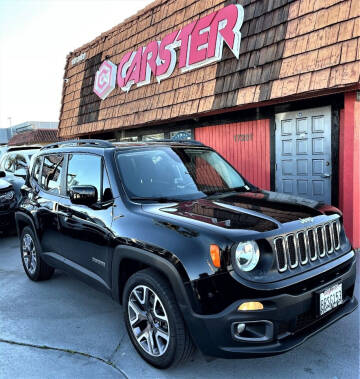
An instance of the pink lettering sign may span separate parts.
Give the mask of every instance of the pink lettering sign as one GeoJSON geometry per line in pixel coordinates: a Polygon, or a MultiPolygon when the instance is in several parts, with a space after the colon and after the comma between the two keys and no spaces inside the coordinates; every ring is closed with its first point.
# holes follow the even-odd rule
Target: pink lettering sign
{"type": "Polygon", "coordinates": [[[96,74],[94,92],[104,100],[115,87],[116,77],[118,86],[127,93],[134,84],[138,87],[150,84],[153,77],[159,82],[171,76],[175,69],[177,61],[180,71],[186,72],[221,60],[225,43],[238,60],[240,54],[241,34],[240,30],[244,19],[244,8],[238,4],[232,4],[187,25],[180,30],[175,31],[167,35],[160,41],[152,41],[146,46],[140,48],[136,51],[126,53],[122,58],[116,70],[116,66],[108,60],[103,63],[96,74]]]}

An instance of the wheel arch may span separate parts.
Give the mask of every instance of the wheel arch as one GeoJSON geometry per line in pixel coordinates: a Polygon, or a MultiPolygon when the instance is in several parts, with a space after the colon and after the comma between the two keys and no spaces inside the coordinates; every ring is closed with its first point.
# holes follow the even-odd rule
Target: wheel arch
{"type": "Polygon", "coordinates": [[[166,278],[170,285],[176,297],[179,306],[181,310],[192,308],[190,300],[185,288],[184,281],[186,281],[186,276],[184,279],[184,273],[180,273],[173,263],[163,257],[151,252],[138,248],[130,246],[119,246],[115,248],[112,265],[112,295],[115,300],[122,303],[122,293],[127,280],[131,275],[140,270],[146,268],[152,268],[156,270],[166,278]],[[121,276],[122,272],[125,276],[121,276]]]}
{"type": "Polygon", "coordinates": [[[34,221],[32,217],[24,212],[18,211],[16,212],[15,213],[15,220],[17,232],[19,237],[20,237],[22,230],[27,226],[31,227],[32,228],[34,233],[37,234],[38,230],[34,221]]]}

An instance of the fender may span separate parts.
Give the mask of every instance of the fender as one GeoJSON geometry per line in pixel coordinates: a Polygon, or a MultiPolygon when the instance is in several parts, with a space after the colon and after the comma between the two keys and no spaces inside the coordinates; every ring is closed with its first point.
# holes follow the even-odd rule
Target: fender
{"type": "Polygon", "coordinates": [[[15,219],[17,232],[18,236],[20,236],[20,232],[19,223],[21,221],[25,222],[26,224],[32,227],[34,232],[37,234],[38,234],[39,229],[39,225],[35,225],[37,224],[31,216],[23,211],[19,211],[19,210],[15,212],[15,219]]]}
{"type": "Polygon", "coordinates": [[[119,275],[121,263],[125,259],[129,259],[134,260],[156,269],[164,275],[168,280],[176,297],[177,301],[182,313],[187,312],[192,308],[191,301],[186,291],[185,284],[180,275],[176,267],[166,259],[156,254],[136,247],[122,245],[118,245],[114,250],[112,264],[112,298],[120,303],[122,295],[119,292],[119,275]]]}

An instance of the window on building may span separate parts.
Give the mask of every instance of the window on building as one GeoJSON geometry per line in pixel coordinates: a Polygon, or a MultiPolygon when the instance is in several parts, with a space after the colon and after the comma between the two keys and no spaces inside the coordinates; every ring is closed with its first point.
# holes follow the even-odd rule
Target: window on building
{"type": "Polygon", "coordinates": [[[161,140],[165,138],[164,136],[164,133],[157,133],[159,134],[154,134],[144,135],[142,138],[143,141],[146,141],[161,140]]]}
{"type": "Polygon", "coordinates": [[[192,133],[191,129],[187,129],[185,130],[181,130],[170,132],[170,139],[175,140],[191,140],[192,138],[192,133]]]}

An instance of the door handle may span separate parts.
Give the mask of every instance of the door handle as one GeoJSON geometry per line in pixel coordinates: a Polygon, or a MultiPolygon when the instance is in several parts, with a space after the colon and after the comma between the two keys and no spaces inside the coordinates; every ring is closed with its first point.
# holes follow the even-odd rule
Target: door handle
{"type": "Polygon", "coordinates": [[[324,178],[329,178],[332,176],[329,174],[322,174],[321,177],[324,178]]]}

